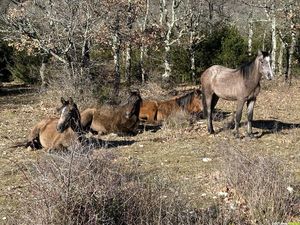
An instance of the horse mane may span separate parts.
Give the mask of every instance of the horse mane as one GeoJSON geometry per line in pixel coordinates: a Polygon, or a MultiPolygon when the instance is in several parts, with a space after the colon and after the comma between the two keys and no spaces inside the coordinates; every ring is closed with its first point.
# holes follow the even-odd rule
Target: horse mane
{"type": "Polygon", "coordinates": [[[236,70],[240,70],[241,73],[244,79],[250,78],[249,77],[254,69],[255,69],[255,59],[251,61],[243,64],[236,70]]]}
{"type": "Polygon", "coordinates": [[[194,94],[194,92],[191,92],[183,96],[176,98],[176,101],[177,105],[183,108],[190,103],[194,94]]]}

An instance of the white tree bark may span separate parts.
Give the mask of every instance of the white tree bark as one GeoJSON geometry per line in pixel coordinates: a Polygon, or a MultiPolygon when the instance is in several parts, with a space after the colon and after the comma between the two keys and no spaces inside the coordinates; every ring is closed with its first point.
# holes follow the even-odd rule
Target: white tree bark
{"type": "Polygon", "coordinates": [[[171,46],[175,43],[179,41],[185,29],[184,27],[179,33],[177,37],[170,37],[173,33],[176,22],[178,21],[177,16],[177,10],[182,1],[178,0],[172,0],[172,5],[171,10],[170,21],[168,21],[168,15],[166,15],[165,19],[166,19],[165,23],[167,27],[167,31],[165,36],[164,45],[165,52],[164,61],[164,73],[162,76],[163,81],[164,81],[168,82],[171,75],[172,68],[171,70],[170,54],[171,46]]]}
{"type": "Polygon", "coordinates": [[[292,22],[291,29],[291,42],[289,47],[288,50],[287,54],[288,58],[287,63],[286,80],[289,84],[291,84],[292,74],[292,67],[293,55],[295,50],[296,40],[296,35],[295,26],[292,22]]]}
{"type": "Polygon", "coordinates": [[[271,11],[272,21],[271,29],[272,35],[272,48],[271,57],[272,59],[271,64],[271,68],[274,74],[276,73],[276,54],[277,48],[276,43],[277,45],[276,36],[276,20],[275,7],[274,2],[271,7],[272,13],[271,11]]]}
{"type": "Polygon", "coordinates": [[[130,85],[131,81],[132,59],[131,61],[132,47],[131,43],[132,27],[133,22],[132,11],[132,4],[131,0],[128,0],[127,20],[127,26],[129,38],[128,39],[128,44],[127,42],[125,57],[126,57],[125,62],[125,76],[127,85],[130,85]]]}
{"type": "Polygon", "coordinates": [[[280,46],[278,58],[278,75],[281,76],[283,75],[283,61],[285,46],[285,44],[281,38],[280,40],[280,46]]]}
{"type": "Polygon", "coordinates": [[[144,59],[146,54],[147,48],[145,43],[145,39],[144,34],[145,36],[145,31],[147,27],[149,20],[149,14],[150,4],[150,0],[146,0],[146,10],[145,14],[144,19],[142,22],[141,27],[142,38],[140,48],[140,60],[139,65],[140,63],[141,78],[143,85],[145,82],[145,76],[146,74],[144,66],[144,59]]]}
{"type": "Polygon", "coordinates": [[[40,65],[40,69],[39,72],[41,80],[41,87],[44,88],[47,86],[46,78],[45,78],[46,62],[45,63],[43,59],[41,66],[40,65]]]}
{"type": "Polygon", "coordinates": [[[248,55],[251,56],[252,54],[252,47],[253,31],[253,15],[251,12],[248,24],[248,30],[249,28],[248,35],[248,55]]]}
{"type": "Polygon", "coordinates": [[[118,96],[120,87],[120,49],[121,45],[120,36],[119,32],[120,32],[119,22],[120,24],[119,17],[117,14],[116,20],[114,26],[114,30],[112,38],[112,46],[114,62],[114,91],[116,96],[118,96]]]}

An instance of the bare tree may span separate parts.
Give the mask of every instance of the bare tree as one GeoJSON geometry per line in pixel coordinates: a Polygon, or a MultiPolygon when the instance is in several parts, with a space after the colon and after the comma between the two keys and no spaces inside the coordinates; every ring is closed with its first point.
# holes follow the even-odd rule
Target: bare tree
{"type": "Polygon", "coordinates": [[[201,19],[203,15],[202,14],[203,6],[199,1],[197,5],[193,0],[188,0],[187,5],[187,14],[186,12],[187,17],[186,22],[187,20],[186,28],[189,38],[188,46],[190,63],[191,67],[190,66],[191,74],[191,79],[194,83],[196,80],[196,73],[195,56],[196,46],[203,40],[204,40],[205,35],[201,33],[201,19]]]}
{"type": "Polygon", "coordinates": [[[161,33],[163,34],[162,35],[164,40],[164,49],[165,53],[164,58],[164,72],[162,76],[163,83],[168,83],[172,72],[170,58],[170,54],[171,46],[179,41],[183,34],[184,34],[185,28],[184,26],[179,27],[178,25],[180,20],[184,20],[182,19],[186,16],[179,13],[180,6],[183,2],[180,0],[172,0],[170,8],[171,12],[169,13],[167,9],[168,5],[166,3],[165,5],[165,0],[161,0],[162,2],[162,7],[164,7],[161,11],[162,14],[160,18],[163,18],[161,22],[162,29],[166,31],[161,33]]]}
{"type": "MultiPolygon", "coordinates": [[[[50,55],[54,58],[66,68],[70,77],[82,76],[88,73],[87,69],[89,65],[90,55],[91,41],[98,19],[96,18],[93,10],[96,6],[92,0],[88,1],[62,0],[64,1],[52,0],[38,0],[34,1],[26,1],[16,5],[8,10],[7,15],[4,21],[6,25],[1,31],[5,34],[5,39],[14,45],[17,50],[21,50],[25,49],[30,54],[38,54],[40,53],[50,55]]],[[[43,71],[44,64],[40,70],[43,71]]]]}

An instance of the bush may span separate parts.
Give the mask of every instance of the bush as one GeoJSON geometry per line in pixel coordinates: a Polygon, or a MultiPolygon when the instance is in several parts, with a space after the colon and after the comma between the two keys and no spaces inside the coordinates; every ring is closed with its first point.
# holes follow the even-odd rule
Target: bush
{"type": "Polygon", "coordinates": [[[40,79],[39,75],[39,71],[41,63],[39,56],[30,56],[25,52],[19,52],[15,51],[13,55],[13,64],[9,65],[9,67],[8,68],[14,78],[16,78],[27,83],[33,84],[38,82],[40,79]]]}
{"type": "Polygon", "coordinates": [[[247,45],[243,37],[239,33],[237,29],[233,27],[226,26],[226,27],[214,29],[212,33],[208,35],[207,39],[200,43],[196,47],[196,66],[198,71],[203,71],[214,64],[218,64],[233,68],[237,67],[246,61],[248,57],[247,54],[247,45]]]}
{"type": "Polygon", "coordinates": [[[172,192],[172,188],[164,182],[143,181],[140,176],[130,169],[124,169],[121,164],[117,163],[113,155],[104,153],[96,158],[88,155],[83,155],[79,153],[80,149],[75,149],[71,154],[62,156],[56,155],[47,155],[45,159],[39,160],[29,171],[33,171],[28,175],[30,183],[29,192],[32,196],[30,202],[24,202],[25,208],[21,220],[22,224],[95,224],[126,224],[130,225],[141,224],[196,224],[196,218],[189,208],[187,202],[177,196],[172,192]]]}
{"type": "Polygon", "coordinates": [[[292,175],[281,160],[274,156],[258,156],[228,148],[224,153],[224,165],[223,163],[225,181],[227,189],[228,196],[226,200],[235,210],[241,210],[247,219],[248,223],[263,224],[272,224],[276,222],[285,222],[293,220],[293,216],[298,216],[295,207],[297,207],[296,201],[298,201],[296,195],[289,190],[294,182],[292,175]]]}
{"type": "Polygon", "coordinates": [[[6,42],[2,41],[0,41],[0,81],[7,82],[11,80],[12,78],[11,73],[8,69],[9,64],[13,63],[12,62],[12,56],[13,52],[12,48],[8,46],[6,42]]]}

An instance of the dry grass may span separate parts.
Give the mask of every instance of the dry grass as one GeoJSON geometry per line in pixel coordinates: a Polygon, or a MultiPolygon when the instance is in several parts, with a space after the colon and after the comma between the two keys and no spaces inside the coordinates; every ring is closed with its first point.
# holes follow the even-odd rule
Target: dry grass
{"type": "Polygon", "coordinates": [[[28,187],[31,201],[26,200],[22,203],[27,206],[21,209],[22,213],[20,220],[16,220],[16,223],[31,224],[131,224],[194,224],[195,220],[194,216],[189,214],[190,210],[184,201],[172,193],[172,186],[158,180],[145,182],[135,171],[134,168],[128,168],[124,172],[124,167],[115,161],[115,156],[110,153],[96,157],[80,154],[80,148],[74,148],[71,154],[59,156],[60,155],[46,155],[46,157],[29,166],[25,173],[27,180],[30,184],[28,187]]]}
{"type": "MultiPolygon", "coordinates": [[[[240,141],[234,138],[230,130],[222,130],[224,126],[231,118],[230,116],[214,122],[215,129],[221,131],[215,135],[208,135],[206,131],[206,121],[201,120],[194,124],[185,126],[184,120],[179,119],[169,126],[156,132],[146,131],[133,137],[118,137],[111,134],[102,138],[114,142],[115,146],[108,149],[95,150],[93,154],[95,159],[103,154],[113,152],[117,156],[111,161],[116,161],[129,170],[133,167],[137,174],[145,180],[158,180],[173,190],[182,199],[183,204],[188,203],[187,209],[196,209],[199,224],[204,221],[208,224],[224,224],[228,223],[239,224],[254,224],[256,219],[261,224],[267,224],[272,215],[277,219],[298,221],[299,217],[299,211],[292,213],[288,211],[283,215],[280,208],[275,207],[273,211],[269,210],[273,203],[266,200],[257,201],[258,197],[267,193],[257,191],[259,186],[264,190],[277,202],[289,202],[285,190],[281,184],[290,182],[294,190],[293,196],[299,196],[300,170],[300,131],[299,126],[300,96],[299,92],[300,82],[295,80],[295,86],[289,87],[264,82],[254,110],[254,120],[259,121],[253,124],[257,139],[249,140],[243,137],[240,141]],[[246,203],[246,215],[242,214],[244,209],[238,207],[238,211],[232,211],[229,204],[224,204],[224,198],[219,196],[219,191],[225,191],[227,184],[231,191],[235,191],[237,198],[244,199],[246,203]],[[248,176],[258,176],[268,178],[274,178],[271,183],[267,183],[262,179],[257,182],[257,186],[249,187],[250,193],[243,192],[243,188],[250,181],[248,176]],[[231,179],[227,179],[237,171],[242,171],[240,178],[245,182],[238,185],[235,175],[231,179]],[[268,208],[265,214],[255,213],[255,206],[268,208]],[[244,163],[243,158],[249,160],[258,159],[248,166],[244,163]],[[223,161],[228,161],[228,171],[223,168],[223,161]],[[134,144],[120,145],[122,141],[132,141],[134,144]],[[276,192],[269,192],[267,187],[276,188],[276,192]],[[237,151],[242,153],[239,159],[238,154],[228,153],[237,151]],[[259,169],[251,174],[253,166],[259,169]],[[252,192],[257,194],[252,196],[247,195],[252,192]],[[278,193],[278,198],[273,193],[278,193]]],[[[11,149],[6,148],[14,141],[20,141],[26,136],[30,127],[40,119],[54,113],[55,101],[46,101],[40,96],[36,94],[24,94],[12,96],[0,96],[0,134],[1,138],[0,149],[0,161],[1,167],[0,178],[0,219],[5,222],[18,217],[22,199],[30,201],[27,189],[28,183],[24,181],[23,169],[42,159],[46,156],[43,151],[32,152],[21,148],[11,149]]],[[[216,107],[224,112],[231,112],[236,104],[221,100],[216,107]]],[[[240,133],[245,134],[246,129],[242,125],[240,133]]],[[[244,115],[242,121],[246,120],[244,115]]]]}

